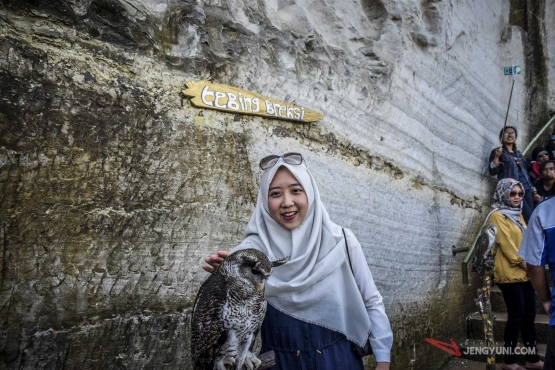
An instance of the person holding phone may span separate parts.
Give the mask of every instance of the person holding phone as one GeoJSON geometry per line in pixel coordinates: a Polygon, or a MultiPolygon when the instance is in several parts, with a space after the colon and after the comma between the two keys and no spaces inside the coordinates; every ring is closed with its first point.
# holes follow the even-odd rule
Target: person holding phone
{"type": "Polygon", "coordinates": [[[533,196],[536,191],[531,180],[529,175],[530,165],[525,159],[521,152],[517,149],[516,142],[518,134],[517,129],[512,126],[506,126],[501,131],[499,135],[502,145],[492,150],[489,157],[489,173],[493,176],[497,176],[498,180],[509,178],[515,179],[521,183],[525,192],[522,214],[527,223],[534,208],[533,196]]]}

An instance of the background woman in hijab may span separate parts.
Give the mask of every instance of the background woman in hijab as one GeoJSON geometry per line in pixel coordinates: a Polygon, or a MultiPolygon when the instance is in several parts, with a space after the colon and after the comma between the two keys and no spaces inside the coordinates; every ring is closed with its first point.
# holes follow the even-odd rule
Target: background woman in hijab
{"type": "Polygon", "coordinates": [[[533,355],[526,354],[526,369],[543,369],[543,364],[537,354],[535,324],[536,311],[535,292],[528,278],[526,270],[526,263],[517,255],[523,236],[526,224],[521,214],[524,191],[521,183],[513,179],[507,178],[498,182],[493,199],[492,211],[489,217],[488,222],[496,225],[498,231],[495,242],[500,246],[495,258],[494,271],[494,280],[501,290],[507,308],[508,316],[504,334],[504,346],[511,349],[510,354],[504,356],[503,369],[514,369],[525,370],[516,363],[515,349],[520,331],[524,344],[533,355]]]}
{"type": "Polygon", "coordinates": [[[489,157],[489,173],[493,176],[497,176],[498,180],[506,178],[511,178],[520,181],[526,192],[525,198],[523,200],[523,215],[526,222],[528,222],[534,207],[533,200],[533,194],[535,190],[529,175],[530,163],[525,160],[523,156],[517,148],[516,141],[518,133],[515,127],[511,126],[506,126],[500,133],[500,139],[503,145],[492,150],[489,157]]]}
{"type": "MultiPolygon", "coordinates": [[[[296,153],[288,153],[281,156],[269,156],[261,160],[262,177],[256,207],[244,234],[244,241],[230,252],[246,248],[255,248],[267,254],[271,260],[290,255],[290,260],[281,267],[274,269],[266,284],[265,294],[269,304],[262,328],[262,353],[273,349],[276,354],[276,369],[287,370],[314,368],[325,370],[347,369],[364,370],[362,359],[353,352],[351,342],[363,347],[369,340],[379,370],[389,369],[390,355],[393,337],[389,321],[385,313],[384,306],[369,269],[360,244],[352,232],[332,222],[321,200],[317,186],[301,155],[296,153]]],[[[202,267],[211,273],[229,254],[223,250],[205,259],[208,264],[202,267]]]]}

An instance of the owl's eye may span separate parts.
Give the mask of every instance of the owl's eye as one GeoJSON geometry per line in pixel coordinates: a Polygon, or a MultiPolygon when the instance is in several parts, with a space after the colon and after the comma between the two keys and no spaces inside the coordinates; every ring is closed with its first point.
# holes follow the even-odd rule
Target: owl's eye
{"type": "Polygon", "coordinates": [[[253,275],[261,275],[262,273],[258,270],[254,268],[252,268],[251,271],[253,275]]]}

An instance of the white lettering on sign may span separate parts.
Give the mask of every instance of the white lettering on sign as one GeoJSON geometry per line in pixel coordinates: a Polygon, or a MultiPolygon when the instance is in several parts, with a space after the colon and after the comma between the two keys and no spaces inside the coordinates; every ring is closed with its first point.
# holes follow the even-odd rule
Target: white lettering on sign
{"type": "Polygon", "coordinates": [[[209,90],[209,86],[207,85],[202,89],[201,98],[202,102],[206,105],[219,108],[231,109],[237,111],[241,110],[255,113],[260,111],[260,99],[256,98],[244,97],[240,91],[237,95],[232,92],[213,92],[209,90]]]}
{"type": "Polygon", "coordinates": [[[215,107],[220,108],[226,108],[226,105],[224,104],[222,105],[218,104],[218,102],[221,98],[225,98],[226,96],[226,94],[222,92],[215,92],[215,107]]]}
{"type": "Polygon", "coordinates": [[[271,118],[273,117],[292,121],[309,122],[313,122],[322,119],[323,115],[307,108],[305,113],[305,108],[271,98],[242,89],[220,84],[215,84],[208,81],[199,81],[187,83],[187,89],[182,91],[184,94],[191,97],[191,101],[195,106],[223,110],[229,112],[236,112],[240,114],[253,114],[271,118]]]}
{"type": "Polygon", "coordinates": [[[214,97],[214,93],[209,91],[208,88],[208,86],[206,86],[202,89],[201,98],[203,103],[210,106],[214,106],[213,101],[213,97],[211,102],[206,99],[206,97],[210,96],[214,97]]]}
{"type": "Polygon", "coordinates": [[[272,101],[265,100],[266,109],[266,113],[278,117],[297,120],[304,120],[304,108],[290,107],[271,102],[272,101]]]}
{"type": "Polygon", "coordinates": [[[228,101],[226,107],[226,108],[235,110],[239,110],[240,108],[238,102],[237,104],[237,99],[235,95],[233,93],[227,92],[228,97],[228,101]]]}

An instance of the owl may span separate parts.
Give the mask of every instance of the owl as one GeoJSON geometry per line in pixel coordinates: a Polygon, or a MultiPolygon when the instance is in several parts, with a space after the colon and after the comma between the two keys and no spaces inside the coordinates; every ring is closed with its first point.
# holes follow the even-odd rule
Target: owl
{"type": "Polygon", "coordinates": [[[260,361],[250,349],[265,316],[267,305],[264,295],[265,282],[271,273],[273,268],[287,262],[288,256],[271,262],[265,254],[255,249],[244,249],[229,255],[224,261],[202,284],[197,294],[193,309],[191,329],[191,352],[195,370],[231,370],[255,369],[260,365],[260,361]]]}
{"type": "Polygon", "coordinates": [[[497,232],[496,226],[492,224],[486,224],[483,228],[476,244],[476,253],[472,261],[472,270],[478,273],[482,278],[487,274],[491,274],[494,266],[494,260],[498,247],[495,243],[495,240],[497,232]]]}

